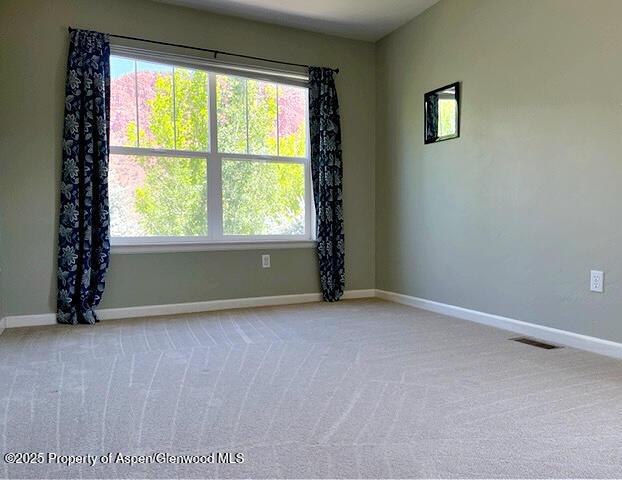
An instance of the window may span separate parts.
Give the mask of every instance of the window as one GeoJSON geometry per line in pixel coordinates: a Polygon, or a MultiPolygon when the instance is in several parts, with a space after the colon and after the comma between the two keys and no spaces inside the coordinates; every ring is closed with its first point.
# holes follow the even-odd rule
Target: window
{"type": "Polygon", "coordinates": [[[175,61],[174,57],[122,54],[111,55],[111,143],[109,177],[111,232],[113,245],[244,242],[245,241],[312,240],[311,188],[308,137],[308,93],[303,81],[214,66],[175,61]]]}

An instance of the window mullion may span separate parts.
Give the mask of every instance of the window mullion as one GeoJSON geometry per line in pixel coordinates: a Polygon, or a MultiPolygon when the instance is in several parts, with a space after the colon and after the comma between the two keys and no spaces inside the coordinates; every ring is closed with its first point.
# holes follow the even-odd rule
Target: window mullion
{"type": "Polygon", "coordinates": [[[136,125],[136,143],[135,147],[140,147],[140,130],[139,107],[139,99],[137,79],[137,63],[134,59],[134,77],[135,99],[135,103],[136,125]]]}
{"type": "Polygon", "coordinates": [[[216,75],[210,72],[208,76],[209,100],[209,142],[210,152],[208,157],[208,237],[212,240],[219,240],[223,238],[222,213],[222,170],[221,172],[222,159],[218,151],[217,122],[216,75]]]}
{"type": "Polygon", "coordinates": [[[173,143],[174,149],[177,149],[177,127],[176,122],[177,118],[176,113],[176,95],[175,74],[176,70],[173,65],[172,72],[172,91],[173,123],[173,143]]]}
{"type": "Polygon", "coordinates": [[[187,158],[205,158],[207,152],[203,151],[176,150],[149,148],[144,147],[140,148],[133,147],[111,146],[110,151],[111,154],[146,156],[153,156],[187,158]]]}
{"type": "Polygon", "coordinates": [[[248,92],[248,79],[245,79],[245,102],[246,124],[246,153],[250,153],[251,149],[250,150],[249,133],[249,115],[248,92]]]}
{"type": "Polygon", "coordinates": [[[297,157],[282,157],[263,155],[253,155],[237,154],[234,153],[230,154],[225,154],[227,160],[244,162],[242,161],[258,161],[279,163],[300,164],[304,164],[308,163],[307,158],[297,157]]]}
{"type": "Polygon", "coordinates": [[[310,127],[309,104],[309,98],[307,94],[305,101],[305,119],[306,123],[305,134],[306,135],[305,158],[306,158],[304,171],[305,179],[305,236],[308,238],[314,239],[316,235],[315,223],[314,221],[316,213],[315,210],[311,164],[310,127]]]}
{"type": "Polygon", "coordinates": [[[276,95],[276,138],[277,156],[281,155],[280,154],[280,142],[279,121],[279,85],[277,84],[275,85],[276,95]]]}

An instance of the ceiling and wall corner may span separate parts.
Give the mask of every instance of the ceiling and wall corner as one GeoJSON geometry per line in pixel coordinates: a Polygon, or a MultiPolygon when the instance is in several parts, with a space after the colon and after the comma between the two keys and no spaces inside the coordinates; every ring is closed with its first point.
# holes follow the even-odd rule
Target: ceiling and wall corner
{"type": "Polygon", "coordinates": [[[184,6],[237,17],[354,39],[375,42],[420,14],[439,0],[313,0],[289,0],[285,2],[281,0],[155,0],[160,2],[184,6]]]}

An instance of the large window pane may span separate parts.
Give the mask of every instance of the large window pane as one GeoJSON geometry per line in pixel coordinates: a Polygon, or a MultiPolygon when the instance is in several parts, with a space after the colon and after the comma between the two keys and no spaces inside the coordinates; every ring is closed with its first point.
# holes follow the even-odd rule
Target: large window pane
{"type": "Polygon", "coordinates": [[[217,75],[216,79],[217,99],[218,148],[220,152],[233,153],[247,153],[247,125],[246,120],[247,116],[246,101],[246,80],[241,78],[223,75],[217,75]]]}
{"type": "Polygon", "coordinates": [[[111,74],[111,94],[110,117],[110,125],[111,145],[115,146],[136,147],[137,143],[136,91],[135,60],[115,56],[111,56],[110,64],[111,74]]]}
{"type": "Polygon", "coordinates": [[[207,236],[207,159],[138,156],[110,155],[109,184],[111,231],[112,237],[135,236],[207,236]]]}
{"type": "Polygon", "coordinates": [[[237,160],[224,160],[222,167],[223,209],[223,230],[226,235],[304,235],[304,168],[302,164],[237,160]]]}
{"type": "Polygon", "coordinates": [[[308,158],[307,89],[223,73],[209,73],[200,67],[190,68],[111,55],[111,147],[109,178],[112,237],[187,237],[208,236],[207,193],[208,187],[207,164],[213,154],[222,174],[210,180],[215,192],[217,215],[212,218],[218,222],[211,229],[224,234],[213,240],[221,240],[231,236],[303,235],[309,231],[305,213],[305,169],[306,161],[284,161],[283,157],[308,158]],[[189,151],[181,159],[159,149],[189,151]],[[119,147],[133,147],[135,155],[126,155],[130,150],[119,147]]]}
{"type": "Polygon", "coordinates": [[[249,79],[247,82],[248,106],[249,142],[249,153],[259,155],[277,155],[277,117],[276,84],[249,79]]]}
{"type": "Polygon", "coordinates": [[[278,118],[279,140],[279,156],[288,157],[306,157],[306,152],[307,129],[306,120],[307,117],[306,110],[308,90],[304,88],[286,85],[278,85],[278,118]]]}
{"type": "Polygon", "coordinates": [[[199,151],[207,151],[209,144],[209,127],[208,76],[208,72],[176,67],[174,72],[175,110],[175,128],[176,148],[180,150],[199,151]]]}
{"type": "Polygon", "coordinates": [[[141,61],[137,61],[138,115],[138,146],[143,147],[174,149],[173,99],[173,66],[141,61]]]}

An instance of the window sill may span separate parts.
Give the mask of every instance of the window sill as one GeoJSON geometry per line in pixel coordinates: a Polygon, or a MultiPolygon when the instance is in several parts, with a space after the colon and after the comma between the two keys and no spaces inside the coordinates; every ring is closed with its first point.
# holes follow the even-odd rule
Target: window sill
{"type": "Polygon", "coordinates": [[[315,240],[289,240],[255,241],[232,241],[210,242],[167,242],[132,244],[120,242],[114,242],[114,239],[111,243],[111,254],[118,254],[168,253],[187,252],[212,251],[249,250],[299,249],[300,248],[315,248],[317,243],[315,240]]]}

